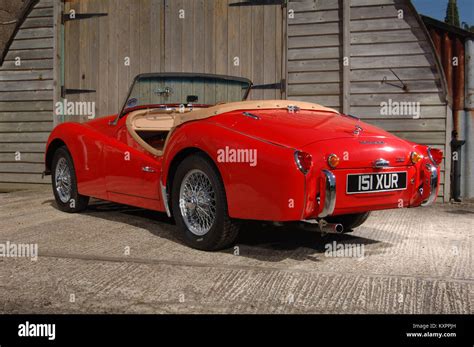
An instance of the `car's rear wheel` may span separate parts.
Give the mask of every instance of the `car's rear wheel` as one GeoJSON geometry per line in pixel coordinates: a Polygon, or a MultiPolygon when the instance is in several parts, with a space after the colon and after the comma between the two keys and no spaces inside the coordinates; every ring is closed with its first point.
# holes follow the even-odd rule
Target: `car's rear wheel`
{"type": "Polygon", "coordinates": [[[370,214],[370,212],[364,212],[366,213],[352,214],[342,215],[330,217],[325,218],[326,221],[330,223],[342,224],[344,229],[344,232],[349,232],[363,224],[368,218],[370,214]]]}
{"type": "Polygon", "coordinates": [[[228,216],[227,203],[224,186],[219,174],[211,161],[205,156],[201,154],[195,154],[184,159],[178,167],[173,181],[172,192],[172,209],[175,220],[185,243],[194,248],[209,251],[219,250],[230,246],[236,239],[239,229],[239,223],[233,220],[228,216]]]}
{"type": "Polygon", "coordinates": [[[89,201],[89,197],[78,194],[76,175],[72,158],[67,148],[63,146],[57,149],[54,155],[51,168],[52,176],[52,181],[53,191],[57,206],[62,211],[71,213],[83,211],[87,206],[89,201]]]}

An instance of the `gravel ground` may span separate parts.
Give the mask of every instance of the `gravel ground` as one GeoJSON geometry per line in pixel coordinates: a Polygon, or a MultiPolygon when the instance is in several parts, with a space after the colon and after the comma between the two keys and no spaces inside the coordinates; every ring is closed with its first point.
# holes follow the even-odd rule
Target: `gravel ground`
{"type": "Polygon", "coordinates": [[[7,313],[452,313],[471,314],[474,310],[473,232],[474,228],[474,204],[440,204],[427,208],[391,210],[373,213],[365,224],[351,234],[322,236],[315,232],[293,228],[280,228],[256,224],[245,226],[235,247],[216,253],[207,253],[188,248],[176,238],[176,226],[164,214],[95,200],[86,212],[79,214],[67,214],[56,210],[50,189],[0,193],[0,245],[37,244],[39,254],[36,261],[23,257],[0,257],[0,313],[7,313]],[[353,255],[339,252],[327,253],[327,244],[352,251],[353,255]]]}

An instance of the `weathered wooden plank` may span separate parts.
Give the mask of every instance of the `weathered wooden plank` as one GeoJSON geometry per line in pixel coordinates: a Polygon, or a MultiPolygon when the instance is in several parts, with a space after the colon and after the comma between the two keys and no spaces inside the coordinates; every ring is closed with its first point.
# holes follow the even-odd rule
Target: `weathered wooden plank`
{"type": "MultiPolygon", "coordinates": [[[[186,19],[180,21],[182,28],[182,35],[178,44],[181,44],[182,48],[182,55],[181,59],[182,63],[180,71],[187,72],[193,72],[194,49],[194,45],[198,45],[200,41],[198,37],[199,33],[195,31],[194,25],[195,25],[193,18],[195,9],[193,0],[185,0],[181,8],[185,10],[186,19]]],[[[192,88],[190,89],[187,87],[190,85],[185,84],[183,87],[183,95],[188,95],[192,94],[192,88]]]]}
{"type": "Polygon", "coordinates": [[[53,80],[44,80],[42,81],[38,80],[35,81],[14,81],[0,82],[0,92],[11,91],[25,91],[46,90],[53,90],[53,80]]]}
{"type": "Polygon", "coordinates": [[[318,83],[316,84],[289,84],[288,91],[289,95],[333,95],[341,93],[341,87],[340,83],[318,83]]]}
{"type": "Polygon", "coordinates": [[[49,132],[32,132],[28,133],[24,132],[22,133],[0,133],[0,143],[6,142],[9,143],[17,143],[38,142],[44,143],[48,140],[49,132]]]}
{"type": "Polygon", "coordinates": [[[37,173],[41,174],[44,170],[44,164],[38,163],[30,163],[16,162],[4,163],[0,162],[0,173],[37,173]]]}
{"type": "Polygon", "coordinates": [[[241,7],[240,12],[240,27],[239,31],[240,35],[240,70],[241,76],[248,78],[252,78],[252,49],[251,51],[252,43],[252,12],[250,8],[241,7]]]}
{"type": "Polygon", "coordinates": [[[163,0],[150,0],[150,4],[151,8],[150,13],[150,24],[149,28],[150,48],[150,72],[159,72],[164,71],[165,56],[164,41],[164,5],[163,0]]]}
{"type": "Polygon", "coordinates": [[[34,8],[38,8],[53,7],[53,1],[55,0],[40,0],[35,6],[34,8]]]}
{"type": "Polygon", "coordinates": [[[341,46],[340,35],[334,35],[312,36],[305,36],[289,37],[289,49],[302,48],[306,48],[329,47],[336,47],[341,46]]]}
{"type": "MultiPolygon", "coordinates": [[[[363,119],[377,118],[384,119],[396,119],[400,120],[401,116],[381,116],[381,109],[380,104],[376,106],[352,106],[350,113],[359,117],[363,119]]],[[[420,118],[424,119],[425,118],[439,118],[446,119],[446,108],[443,104],[443,106],[420,106],[420,118]]]]}
{"type": "Polygon", "coordinates": [[[289,18],[288,21],[290,25],[297,24],[324,23],[329,22],[338,22],[340,19],[339,10],[326,10],[328,11],[306,12],[295,12],[293,18],[289,18]]]}
{"type": "Polygon", "coordinates": [[[0,81],[14,81],[37,80],[49,80],[53,78],[53,74],[51,70],[32,70],[8,71],[0,70],[0,81]]]}
{"type": "MultiPolygon", "coordinates": [[[[263,68],[264,74],[264,78],[263,83],[268,84],[279,82],[276,77],[276,64],[277,64],[275,56],[277,48],[275,39],[276,21],[276,11],[281,9],[276,7],[270,6],[264,6],[264,15],[263,19],[264,25],[264,35],[263,39],[264,55],[264,63],[263,68]]],[[[276,95],[275,90],[264,90],[263,95],[264,99],[276,99],[276,95]]]]}
{"type": "Polygon", "coordinates": [[[311,48],[289,49],[288,54],[288,59],[291,60],[320,59],[325,59],[338,58],[342,55],[342,50],[340,46],[335,47],[311,48]]]}
{"type": "Polygon", "coordinates": [[[380,81],[385,80],[394,82],[398,82],[397,76],[405,82],[409,81],[430,80],[435,80],[439,79],[439,75],[434,67],[421,67],[417,68],[393,68],[391,72],[390,69],[377,69],[355,70],[351,71],[351,80],[355,82],[368,81],[380,81]],[[396,75],[395,77],[394,72],[396,75]]]}
{"type": "Polygon", "coordinates": [[[52,112],[43,112],[32,111],[28,112],[0,112],[0,122],[27,122],[31,121],[38,122],[44,121],[51,122],[53,121],[53,116],[52,112]]]}
{"type": "Polygon", "coordinates": [[[374,56],[379,56],[400,55],[401,52],[405,55],[418,54],[431,54],[431,46],[425,41],[418,41],[420,42],[408,43],[382,43],[366,45],[351,45],[351,57],[374,56]]]}
{"type": "Polygon", "coordinates": [[[341,75],[339,71],[329,71],[327,72],[315,72],[293,73],[289,73],[288,78],[290,84],[299,83],[307,84],[308,83],[322,83],[341,82],[341,75]]]}
{"type": "MultiPolygon", "coordinates": [[[[79,22],[73,21],[66,21],[64,24],[65,35],[64,42],[65,61],[64,65],[65,69],[64,74],[64,87],[70,88],[79,89],[81,84],[80,61],[81,52],[80,51],[80,40],[81,42],[80,32],[81,26],[79,22]]],[[[77,13],[80,13],[80,2],[64,2],[64,12],[69,14],[72,9],[77,13]]],[[[80,101],[79,95],[67,95],[67,100],[73,102],[80,101]]],[[[63,118],[62,115],[57,115],[59,122],[63,118]]]]}
{"type": "Polygon", "coordinates": [[[289,36],[301,36],[316,35],[339,34],[339,23],[323,23],[321,24],[307,24],[289,25],[288,32],[289,36]]]}
{"type": "Polygon", "coordinates": [[[391,132],[396,131],[405,131],[408,129],[411,131],[423,132],[427,131],[431,132],[436,131],[445,131],[445,119],[415,119],[407,117],[401,117],[398,119],[366,119],[367,122],[383,129],[391,132]]]}
{"type": "Polygon", "coordinates": [[[339,71],[341,64],[340,59],[325,59],[321,60],[317,60],[295,61],[288,61],[288,72],[306,72],[310,71],[315,72],[322,71],[320,72],[327,71],[339,71]]]}
{"type": "MultiPolygon", "coordinates": [[[[98,38],[99,43],[97,51],[98,55],[98,61],[95,63],[98,65],[97,92],[96,111],[98,116],[104,116],[118,111],[109,109],[109,89],[116,89],[108,85],[109,81],[109,69],[108,65],[109,59],[109,42],[110,38],[109,27],[109,22],[111,19],[106,20],[101,18],[98,22],[99,23],[98,32],[99,37],[98,38]]],[[[101,13],[107,13],[109,10],[109,1],[98,1],[99,6],[98,11],[101,13]]]]}
{"type": "Polygon", "coordinates": [[[130,55],[131,62],[130,67],[130,78],[128,82],[130,84],[134,77],[140,73],[140,65],[141,61],[140,52],[140,28],[141,24],[140,11],[140,7],[141,1],[131,1],[130,4],[130,55]]]}
{"type": "Polygon", "coordinates": [[[351,106],[370,106],[379,105],[384,102],[388,102],[390,98],[392,101],[409,102],[418,102],[423,105],[442,105],[446,103],[441,99],[441,96],[437,93],[421,93],[417,94],[413,93],[409,94],[399,93],[401,94],[373,94],[369,95],[363,94],[357,94],[352,96],[351,101],[351,106]]]}
{"type": "Polygon", "coordinates": [[[403,0],[347,0],[345,1],[350,1],[351,5],[351,7],[366,6],[388,5],[399,4],[403,0]]]}
{"type": "Polygon", "coordinates": [[[3,102],[5,101],[0,101],[0,112],[10,112],[33,111],[46,111],[53,112],[53,105],[52,101],[9,101],[3,102]]]}
{"type": "Polygon", "coordinates": [[[400,10],[402,17],[406,16],[409,12],[407,6],[402,4],[398,4],[395,6],[370,6],[369,8],[365,7],[354,7],[351,11],[351,20],[375,19],[398,20],[404,20],[399,18],[400,10]]]}
{"type": "Polygon", "coordinates": [[[48,48],[46,49],[42,49],[20,50],[9,50],[5,58],[5,61],[14,60],[18,58],[22,60],[35,59],[45,59],[45,58],[49,59],[53,58],[53,50],[52,48],[48,48]]]}
{"type": "Polygon", "coordinates": [[[18,40],[27,39],[48,38],[52,38],[53,36],[53,31],[52,27],[50,28],[40,28],[24,29],[20,29],[16,35],[15,37],[15,41],[18,40]]]}
{"type": "Polygon", "coordinates": [[[341,59],[345,62],[342,66],[342,108],[343,112],[348,112],[350,108],[351,88],[350,71],[351,69],[350,62],[351,64],[350,57],[352,54],[352,49],[350,39],[351,34],[350,32],[351,10],[350,3],[346,1],[347,2],[342,2],[342,27],[343,25],[342,34],[342,54],[341,59]]]}
{"type": "MultiPolygon", "coordinates": [[[[91,38],[90,34],[91,30],[91,23],[94,18],[87,20],[80,20],[73,24],[79,26],[80,35],[79,38],[79,50],[70,53],[79,54],[79,68],[76,67],[77,73],[80,73],[78,88],[83,89],[92,89],[90,85],[91,74],[89,70],[92,63],[90,60],[91,38]]],[[[91,2],[87,1],[80,1],[80,13],[89,13],[89,6],[91,2]]],[[[77,99],[74,101],[87,102],[87,100],[92,95],[88,93],[82,93],[77,95],[77,99]]],[[[86,118],[81,115],[76,115],[81,123],[86,118]]],[[[129,44],[125,39],[122,45],[129,44]]],[[[126,23],[122,23],[123,26],[126,23]]]]}
{"type": "Polygon", "coordinates": [[[318,95],[310,96],[289,95],[289,99],[294,100],[309,102],[315,103],[328,107],[340,107],[341,103],[340,102],[340,95],[330,95],[316,96],[318,95]]]}
{"type": "Polygon", "coordinates": [[[416,55],[406,56],[402,55],[398,56],[391,56],[369,57],[355,57],[351,58],[351,63],[352,69],[378,69],[382,68],[423,67],[434,67],[435,63],[431,55],[416,55]]]}
{"type": "Polygon", "coordinates": [[[50,17],[34,18],[30,16],[26,19],[25,20],[21,27],[21,29],[43,28],[48,27],[53,27],[53,23],[52,12],[50,17]]]}
{"type": "Polygon", "coordinates": [[[44,163],[44,154],[43,152],[39,153],[32,153],[19,151],[15,151],[15,152],[4,153],[0,153],[0,162],[13,162],[17,161],[18,155],[17,157],[17,152],[18,152],[20,156],[19,155],[20,160],[17,162],[22,163],[44,163]]]}
{"type": "MultiPolygon", "coordinates": [[[[139,2],[139,12],[138,35],[138,39],[137,39],[139,47],[138,53],[139,65],[138,63],[139,73],[143,73],[152,72],[151,67],[151,45],[159,45],[161,38],[160,31],[151,33],[151,28],[150,24],[151,22],[152,4],[151,0],[144,0],[139,2]],[[154,41],[152,43],[151,38],[153,36],[154,41]]],[[[153,18],[153,20],[158,20],[159,23],[161,18],[153,18]]]]}
{"type": "Polygon", "coordinates": [[[398,20],[376,19],[363,20],[355,21],[351,21],[350,27],[352,32],[376,31],[393,30],[404,29],[419,28],[419,24],[413,17],[407,17],[403,20],[398,20]]]}
{"type": "Polygon", "coordinates": [[[36,100],[40,101],[45,100],[51,100],[52,102],[53,97],[52,90],[50,91],[29,91],[25,92],[21,91],[9,92],[0,92],[0,101],[18,101],[22,100],[29,101],[34,101],[36,100]]]}
{"type": "MultiPolygon", "coordinates": [[[[252,12],[252,67],[253,71],[252,74],[252,79],[255,84],[264,84],[264,72],[263,68],[264,62],[263,58],[264,56],[264,48],[262,44],[264,38],[263,34],[264,34],[263,6],[258,8],[255,8],[252,12]]],[[[251,94],[251,99],[263,99],[264,95],[263,90],[254,90],[251,94]]]]}
{"type": "Polygon", "coordinates": [[[52,37],[50,38],[39,38],[31,39],[19,40],[15,40],[13,41],[11,46],[10,47],[11,50],[22,49],[30,49],[49,48],[53,48],[53,39],[52,37]]]}
{"type": "MultiPolygon", "coordinates": [[[[398,82],[352,82],[351,89],[351,93],[356,94],[367,94],[394,93],[398,93],[402,91],[401,87],[401,83],[397,81],[398,82]]],[[[430,92],[434,93],[438,92],[441,88],[440,83],[434,80],[429,81],[406,81],[405,84],[408,88],[408,93],[415,92],[430,92]]]]}
{"type": "Polygon", "coordinates": [[[47,69],[52,70],[53,66],[53,59],[42,59],[38,60],[25,60],[21,61],[21,65],[19,66],[16,65],[15,61],[5,61],[2,66],[4,70],[18,70],[16,71],[25,70],[30,70],[35,69],[33,70],[47,69]]]}
{"type": "Polygon", "coordinates": [[[53,128],[53,124],[51,120],[47,122],[0,122],[0,132],[26,132],[47,131],[51,131],[53,128]]]}
{"type": "Polygon", "coordinates": [[[30,13],[28,16],[28,19],[40,17],[52,17],[53,15],[53,8],[34,8],[30,13]]]}
{"type": "Polygon", "coordinates": [[[408,29],[392,31],[362,32],[356,33],[351,33],[351,44],[361,44],[384,43],[409,42],[417,42],[420,40],[425,40],[427,39],[423,32],[420,28],[415,28],[411,29],[408,29]]]}
{"type": "MultiPolygon", "coordinates": [[[[286,72],[287,50],[287,36],[284,30],[286,30],[286,25],[284,26],[285,20],[284,15],[286,15],[286,9],[279,7],[275,7],[276,15],[275,38],[275,82],[281,82],[285,84],[281,79],[287,79],[286,72]]],[[[275,90],[275,99],[285,99],[285,91],[283,90],[275,90]]],[[[283,86],[283,89],[287,87],[283,86]]]]}
{"type": "Polygon", "coordinates": [[[314,0],[312,1],[289,1],[288,5],[288,9],[294,10],[296,12],[314,11],[327,10],[333,10],[339,8],[339,0],[314,0]]]}
{"type": "Polygon", "coordinates": [[[406,131],[394,131],[392,133],[401,138],[421,144],[430,145],[435,145],[433,144],[441,145],[445,144],[445,131],[433,132],[422,132],[412,131],[414,132],[406,131]]]}
{"type": "MultiPolygon", "coordinates": [[[[229,28],[227,23],[228,19],[228,13],[229,7],[227,1],[218,1],[214,3],[215,11],[215,16],[216,34],[215,38],[216,52],[216,74],[228,74],[228,32],[229,28]]],[[[263,36],[263,29],[261,35],[263,36]]]]}
{"type": "Polygon", "coordinates": [[[32,143],[20,143],[16,142],[6,143],[1,143],[0,141],[0,152],[5,153],[16,153],[14,152],[20,151],[21,153],[26,152],[44,153],[45,151],[45,144],[44,142],[32,143]]]}
{"type": "MultiPolygon", "coordinates": [[[[229,75],[240,76],[241,74],[241,68],[240,55],[241,49],[239,36],[240,28],[239,21],[240,23],[240,7],[229,7],[228,10],[228,30],[227,28],[228,52],[227,62],[229,69],[229,75]]],[[[262,44],[266,44],[263,41],[262,44]]]]}
{"type": "Polygon", "coordinates": [[[119,110],[120,104],[124,101],[119,99],[119,93],[118,86],[120,78],[118,72],[118,65],[124,63],[123,58],[118,57],[118,48],[121,41],[122,41],[118,33],[119,24],[118,17],[118,9],[120,6],[120,1],[116,0],[107,1],[109,5],[108,18],[109,18],[108,25],[109,38],[108,51],[108,82],[110,87],[108,90],[108,113],[112,113],[112,110],[119,110]]]}
{"type": "Polygon", "coordinates": [[[43,179],[41,173],[5,173],[0,173],[0,182],[3,183],[35,183],[48,184],[52,181],[50,177],[44,177],[43,179]]]}

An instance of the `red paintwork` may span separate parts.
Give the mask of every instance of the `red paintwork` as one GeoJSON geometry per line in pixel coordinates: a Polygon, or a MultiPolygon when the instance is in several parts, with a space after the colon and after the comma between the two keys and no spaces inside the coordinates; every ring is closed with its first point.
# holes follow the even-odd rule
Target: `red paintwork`
{"type": "Polygon", "coordinates": [[[428,197],[429,189],[425,167],[428,162],[426,146],[415,144],[398,138],[380,129],[352,118],[325,111],[301,111],[290,114],[286,109],[266,110],[250,110],[261,118],[257,121],[242,115],[242,111],[231,112],[202,120],[185,123],[176,129],[171,136],[163,156],[157,157],[146,151],[129,135],[125,125],[126,115],[115,125],[108,124],[116,115],[105,117],[82,124],[74,123],[64,123],[56,127],[50,135],[47,145],[47,153],[53,141],[59,139],[65,143],[73,157],[80,194],[140,207],[161,211],[166,211],[160,192],[160,181],[166,186],[171,162],[182,150],[194,148],[205,152],[215,163],[222,177],[227,195],[229,215],[234,218],[277,221],[294,221],[316,217],[322,208],[315,199],[318,193],[325,199],[321,171],[330,169],[327,163],[327,156],[333,153],[342,158],[339,166],[332,171],[337,179],[336,207],[333,215],[344,214],[400,207],[400,202],[405,207],[417,207],[428,197]],[[346,194],[346,173],[380,172],[372,167],[372,162],[380,158],[388,159],[392,165],[383,171],[408,171],[408,185],[407,190],[384,193],[346,194]],[[217,160],[218,150],[227,147],[235,149],[257,149],[257,165],[253,167],[246,163],[222,163],[217,160]],[[313,166],[305,176],[295,165],[294,155],[296,149],[312,154],[313,166]],[[411,164],[409,156],[412,151],[416,151],[426,157],[416,165],[411,164]],[[359,136],[352,134],[356,125],[362,126],[363,131],[359,136]],[[144,165],[155,169],[155,173],[146,173],[141,170],[144,165]],[[384,141],[380,144],[361,144],[360,141],[384,141]],[[422,183],[424,188],[424,196],[417,191],[422,183]]]}

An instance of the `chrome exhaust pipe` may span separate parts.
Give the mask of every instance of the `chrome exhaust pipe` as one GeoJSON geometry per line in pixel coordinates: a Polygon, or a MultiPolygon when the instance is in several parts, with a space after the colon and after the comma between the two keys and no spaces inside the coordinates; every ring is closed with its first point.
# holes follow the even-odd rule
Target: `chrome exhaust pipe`
{"type": "Polygon", "coordinates": [[[318,224],[319,226],[320,232],[323,233],[329,234],[330,233],[335,234],[339,234],[343,233],[344,229],[343,225],[338,223],[329,223],[324,220],[320,220],[318,224]]]}
{"type": "Polygon", "coordinates": [[[344,228],[342,224],[338,223],[328,223],[326,220],[322,219],[319,220],[313,219],[309,220],[302,220],[300,224],[304,229],[320,232],[323,234],[341,234],[344,232],[344,228]]]}

